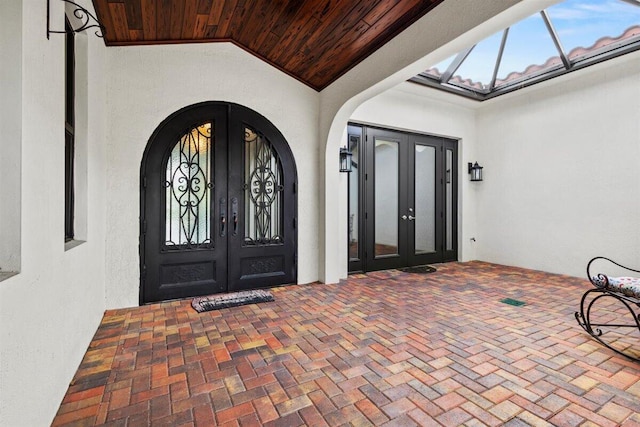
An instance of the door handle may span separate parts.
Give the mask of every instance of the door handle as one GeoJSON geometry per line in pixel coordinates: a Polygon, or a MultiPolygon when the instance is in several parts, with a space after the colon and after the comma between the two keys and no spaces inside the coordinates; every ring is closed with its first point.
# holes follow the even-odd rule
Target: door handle
{"type": "Polygon", "coordinates": [[[238,199],[236,198],[232,198],[231,203],[232,210],[233,230],[233,236],[237,236],[238,215],[238,199]]]}
{"type": "Polygon", "coordinates": [[[408,216],[409,221],[411,221],[415,220],[415,217],[411,215],[408,216]]]}
{"type": "Polygon", "coordinates": [[[225,227],[226,229],[226,199],[224,198],[220,198],[219,202],[220,220],[220,237],[224,237],[226,232],[225,227]]]}

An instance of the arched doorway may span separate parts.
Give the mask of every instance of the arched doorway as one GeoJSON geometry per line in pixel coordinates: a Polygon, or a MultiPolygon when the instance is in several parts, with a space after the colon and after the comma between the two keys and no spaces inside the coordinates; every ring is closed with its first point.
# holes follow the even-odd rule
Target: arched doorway
{"type": "Polygon", "coordinates": [[[282,134],[265,118],[251,109],[236,104],[220,102],[205,102],[181,109],[164,120],[149,139],[141,164],[140,279],[140,303],[144,303],[223,292],[295,283],[297,239],[296,220],[297,202],[296,189],[297,173],[292,153],[282,134]]]}

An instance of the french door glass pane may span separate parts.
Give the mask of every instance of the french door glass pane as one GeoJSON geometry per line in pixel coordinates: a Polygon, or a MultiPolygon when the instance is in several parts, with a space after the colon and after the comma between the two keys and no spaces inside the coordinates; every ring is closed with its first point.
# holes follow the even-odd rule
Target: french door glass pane
{"type": "Polygon", "coordinates": [[[359,143],[360,137],[353,135],[349,136],[349,148],[352,153],[352,171],[349,175],[349,216],[348,220],[349,242],[349,259],[359,259],[359,243],[358,238],[359,234],[359,218],[358,214],[359,208],[359,181],[360,177],[359,162],[359,143]]]}
{"type": "Polygon", "coordinates": [[[398,254],[398,216],[399,190],[398,186],[399,168],[399,146],[397,142],[376,139],[375,144],[375,227],[375,256],[398,254]]]}
{"type": "Polygon", "coordinates": [[[445,207],[446,217],[445,215],[446,229],[446,251],[453,250],[453,185],[452,181],[453,165],[453,151],[447,148],[446,153],[446,181],[445,194],[446,200],[445,207]]]}
{"type": "Polygon", "coordinates": [[[210,174],[211,154],[211,141],[212,123],[207,122],[190,130],[179,139],[172,150],[166,164],[165,187],[165,243],[167,247],[183,245],[189,247],[210,244],[210,200],[211,178],[210,174]]]}
{"type": "Polygon", "coordinates": [[[263,136],[248,126],[245,130],[244,176],[245,184],[245,228],[244,245],[266,245],[283,243],[283,221],[284,209],[282,168],[279,157],[269,141],[263,136]]]}
{"type": "Polygon", "coordinates": [[[435,147],[416,144],[415,149],[415,200],[414,213],[410,213],[415,219],[415,253],[435,252],[435,165],[436,151],[435,147]]]}

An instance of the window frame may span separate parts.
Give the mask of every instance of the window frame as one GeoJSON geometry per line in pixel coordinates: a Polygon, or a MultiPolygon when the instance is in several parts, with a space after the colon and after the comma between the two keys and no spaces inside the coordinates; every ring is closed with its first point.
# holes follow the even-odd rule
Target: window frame
{"type": "Polygon", "coordinates": [[[65,15],[65,192],[65,243],[74,239],[74,169],[75,145],[75,38],[75,34],[68,18],[65,15]]]}

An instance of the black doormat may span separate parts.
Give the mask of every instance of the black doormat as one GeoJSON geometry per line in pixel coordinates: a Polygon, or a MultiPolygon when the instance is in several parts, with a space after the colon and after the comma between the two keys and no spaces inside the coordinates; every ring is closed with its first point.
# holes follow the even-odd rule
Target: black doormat
{"type": "Polygon", "coordinates": [[[423,265],[419,266],[407,267],[398,269],[398,270],[406,273],[421,274],[425,274],[434,272],[438,271],[435,268],[427,265],[423,265]]]}
{"type": "Polygon", "coordinates": [[[224,294],[193,298],[191,305],[199,313],[203,312],[249,304],[274,301],[274,298],[270,291],[262,290],[252,290],[248,291],[242,291],[224,294]]]}

